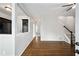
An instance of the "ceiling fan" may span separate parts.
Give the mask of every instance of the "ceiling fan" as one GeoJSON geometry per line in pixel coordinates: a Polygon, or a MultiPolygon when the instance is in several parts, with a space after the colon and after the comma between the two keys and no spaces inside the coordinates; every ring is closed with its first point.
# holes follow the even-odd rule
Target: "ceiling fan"
{"type": "Polygon", "coordinates": [[[76,3],[72,3],[72,4],[63,5],[62,7],[70,7],[65,11],[68,11],[76,7],[76,3]]]}

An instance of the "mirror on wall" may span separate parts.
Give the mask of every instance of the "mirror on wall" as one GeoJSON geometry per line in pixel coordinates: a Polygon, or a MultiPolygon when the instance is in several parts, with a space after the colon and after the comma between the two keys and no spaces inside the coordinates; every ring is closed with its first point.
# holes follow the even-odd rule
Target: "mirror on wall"
{"type": "Polygon", "coordinates": [[[28,32],[29,29],[27,28],[29,27],[28,24],[28,19],[22,19],[22,32],[28,32]]]}

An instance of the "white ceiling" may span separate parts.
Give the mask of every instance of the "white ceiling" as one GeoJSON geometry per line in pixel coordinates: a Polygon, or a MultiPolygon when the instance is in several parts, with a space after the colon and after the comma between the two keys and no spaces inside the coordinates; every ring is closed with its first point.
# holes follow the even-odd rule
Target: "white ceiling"
{"type": "Polygon", "coordinates": [[[18,16],[24,16],[25,14],[17,4],[16,3],[15,12],[17,13],[14,13],[18,16]]]}
{"type": "MultiPolygon", "coordinates": [[[[31,16],[33,19],[38,20],[38,19],[45,19],[46,17],[48,20],[49,18],[52,19],[52,18],[54,15],[57,15],[57,16],[75,16],[75,9],[73,9],[67,12],[66,10],[68,9],[69,7],[62,7],[62,5],[65,5],[65,3],[21,3],[20,5],[21,5],[21,7],[25,10],[28,15],[31,16]]],[[[18,12],[20,14],[20,12],[18,12]]],[[[67,4],[67,3],[66,3],[67,4]]],[[[21,15],[22,15],[22,14],[21,15]]]]}
{"type": "Polygon", "coordinates": [[[0,3],[0,12],[7,14],[7,15],[11,15],[11,11],[6,10],[5,7],[6,6],[8,6],[12,8],[11,3],[0,3]]]}

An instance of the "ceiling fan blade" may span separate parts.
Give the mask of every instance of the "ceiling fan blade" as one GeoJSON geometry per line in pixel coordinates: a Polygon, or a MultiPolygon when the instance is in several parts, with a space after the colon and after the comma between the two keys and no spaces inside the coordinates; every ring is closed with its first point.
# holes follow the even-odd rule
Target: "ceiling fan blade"
{"type": "Polygon", "coordinates": [[[67,5],[63,5],[62,7],[72,6],[74,4],[69,4],[67,5]]]}
{"type": "Polygon", "coordinates": [[[65,11],[68,11],[72,9],[72,8],[71,6],[70,8],[65,11]]]}

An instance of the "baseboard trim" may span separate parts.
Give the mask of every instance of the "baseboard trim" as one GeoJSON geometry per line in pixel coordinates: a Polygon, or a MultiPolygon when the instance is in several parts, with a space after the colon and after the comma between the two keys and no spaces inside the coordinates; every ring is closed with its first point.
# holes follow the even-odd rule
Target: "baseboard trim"
{"type": "Polygon", "coordinates": [[[34,39],[36,38],[36,36],[34,37],[33,38],[30,43],[27,44],[27,46],[25,46],[23,50],[19,53],[19,56],[23,56],[22,55],[25,50],[30,44],[33,40],[34,39]]]}

